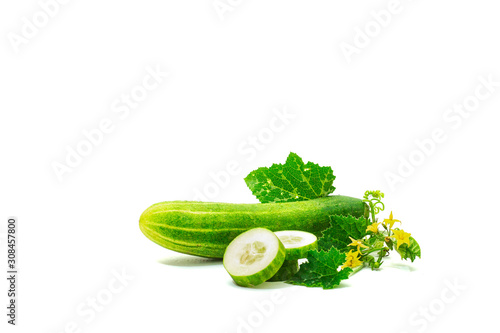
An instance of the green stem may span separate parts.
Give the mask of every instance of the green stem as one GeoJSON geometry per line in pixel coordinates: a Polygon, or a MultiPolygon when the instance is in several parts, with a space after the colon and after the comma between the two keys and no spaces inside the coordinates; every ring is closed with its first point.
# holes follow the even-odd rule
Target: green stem
{"type": "Polygon", "coordinates": [[[380,251],[384,249],[385,249],[385,245],[384,247],[372,249],[367,252],[362,252],[362,255],[365,255],[376,251],[380,251]]]}
{"type": "Polygon", "coordinates": [[[377,263],[379,263],[380,264],[382,260],[382,258],[386,255],[384,254],[388,253],[388,248],[386,251],[385,249],[379,253],[379,257],[377,261],[377,263]]]}
{"type": "Polygon", "coordinates": [[[350,277],[359,272],[360,270],[364,268],[364,264],[361,265],[353,269],[353,273],[352,271],[349,276],[350,277]]]}
{"type": "Polygon", "coordinates": [[[374,206],[372,202],[370,202],[371,213],[372,217],[372,223],[375,223],[376,222],[375,217],[375,210],[374,206]]]}

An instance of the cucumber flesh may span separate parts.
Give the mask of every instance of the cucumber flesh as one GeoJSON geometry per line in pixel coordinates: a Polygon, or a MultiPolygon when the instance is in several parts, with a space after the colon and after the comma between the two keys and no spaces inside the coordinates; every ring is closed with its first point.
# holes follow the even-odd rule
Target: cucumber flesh
{"type": "Polygon", "coordinates": [[[275,233],[284,245],[286,250],[286,260],[295,260],[307,257],[307,251],[317,249],[317,237],[313,234],[308,232],[295,230],[287,230],[285,231],[276,231],[275,233]]]}
{"type": "Polygon", "coordinates": [[[276,235],[270,230],[263,228],[254,228],[239,235],[229,244],[225,251],[223,258],[223,265],[237,285],[249,287],[258,285],[273,277],[284,263],[286,252],[284,246],[276,235]]]}
{"type": "Polygon", "coordinates": [[[295,274],[299,271],[299,265],[298,260],[285,260],[283,264],[276,274],[267,281],[272,282],[286,281],[288,280],[295,274]]]}

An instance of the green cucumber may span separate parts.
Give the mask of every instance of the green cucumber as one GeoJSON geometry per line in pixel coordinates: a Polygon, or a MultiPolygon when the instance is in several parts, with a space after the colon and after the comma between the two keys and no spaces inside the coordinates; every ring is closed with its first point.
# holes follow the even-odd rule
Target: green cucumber
{"type": "Polygon", "coordinates": [[[258,285],[273,277],[284,263],[286,253],[284,246],[276,235],[270,230],[263,228],[256,228],[245,232],[236,237],[226,248],[223,258],[223,264],[226,270],[237,284],[241,286],[250,287],[258,285]]]}
{"type": "Polygon", "coordinates": [[[367,216],[369,207],[360,199],[344,196],[336,195],[310,200],[284,203],[244,204],[180,201],[161,202],[153,205],[144,211],[140,218],[139,225],[145,236],[154,242],[168,249],[183,253],[205,257],[222,258],[226,248],[233,239],[240,234],[253,228],[263,227],[272,231],[289,230],[302,230],[320,236],[322,231],[330,226],[330,216],[338,214],[351,215],[356,217],[367,216]]]}
{"type": "Polygon", "coordinates": [[[308,232],[293,230],[287,230],[285,231],[279,231],[275,232],[275,233],[284,245],[286,250],[286,260],[295,260],[305,258],[307,257],[307,251],[317,249],[317,237],[313,234],[308,232]]]}
{"type": "Polygon", "coordinates": [[[273,282],[286,281],[288,280],[299,271],[299,266],[298,260],[285,260],[283,264],[278,271],[274,276],[267,280],[269,282],[273,282]]]}

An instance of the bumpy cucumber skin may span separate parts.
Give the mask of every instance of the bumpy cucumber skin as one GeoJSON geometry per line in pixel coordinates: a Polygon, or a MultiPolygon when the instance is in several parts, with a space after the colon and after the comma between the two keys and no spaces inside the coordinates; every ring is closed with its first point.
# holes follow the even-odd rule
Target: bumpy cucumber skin
{"type": "Polygon", "coordinates": [[[317,236],[321,236],[321,231],[329,227],[330,220],[329,216],[340,214],[358,217],[368,215],[368,206],[360,199],[337,195],[311,200],[285,203],[241,204],[183,201],[162,202],[153,205],[144,211],[140,218],[139,225],[145,236],[154,242],[168,249],[183,253],[205,257],[222,258],[226,247],[236,236],[250,229],[261,227],[274,231],[289,230],[300,230],[310,232],[317,236]]]}
{"type": "Polygon", "coordinates": [[[283,264],[274,276],[267,280],[269,282],[276,282],[285,281],[289,280],[292,276],[298,272],[300,267],[299,266],[298,260],[285,260],[283,264]]]}
{"type": "MultiPolygon", "coordinates": [[[[268,280],[274,276],[279,270],[282,266],[285,260],[286,252],[285,248],[281,241],[276,237],[279,244],[279,248],[275,258],[270,265],[263,270],[249,276],[236,276],[229,273],[236,284],[246,287],[254,287],[268,280]]],[[[258,229],[263,229],[262,227],[258,229]]]]}

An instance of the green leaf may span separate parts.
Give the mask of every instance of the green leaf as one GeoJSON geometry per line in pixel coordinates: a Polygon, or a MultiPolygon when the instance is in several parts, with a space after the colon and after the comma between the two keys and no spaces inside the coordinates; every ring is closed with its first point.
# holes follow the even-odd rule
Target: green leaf
{"type": "Polygon", "coordinates": [[[334,215],[330,217],[330,227],[322,231],[322,235],[318,241],[318,249],[329,250],[332,246],[341,250],[347,250],[348,246],[351,242],[350,237],[356,239],[360,239],[367,234],[366,229],[370,222],[369,220],[362,217],[357,218],[350,215],[346,216],[342,215],[334,215]]]}
{"type": "Polygon", "coordinates": [[[276,202],[287,202],[307,200],[326,196],[334,191],[335,187],[332,185],[335,178],[331,167],[322,167],[317,164],[309,162],[305,165],[303,161],[296,153],[290,153],[285,164],[274,164],[270,167],[262,167],[249,173],[245,179],[246,184],[261,203],[276,202]]]}
{"type": "Polygon", "coordinates": [[[309,287],[321,287],[324,289],[331,289],[340,284],[341,281],[348,278],[353,269],[347,268],[339,269],[341,265],[345,262],[346,258],[345,254],[340,253],[337,249],[332,248],[328,251],[322,251],[312,250],[308,252],[307,258],[308,262],[301,265],[299,270],[287,283],[297,285],[301,285],[309,287]]]}
{"type": "Polygon", "coordinates": [[[416,240],[412,237],[410,235],[410,243],[409,247],[406,243],[401,245],[400,245],[397,251],[401,256],[401,258],[405,260],[410,259],[412,263],[415,260],[417,256],[421,259],[421,250],[419,245],[416,240]]]}

